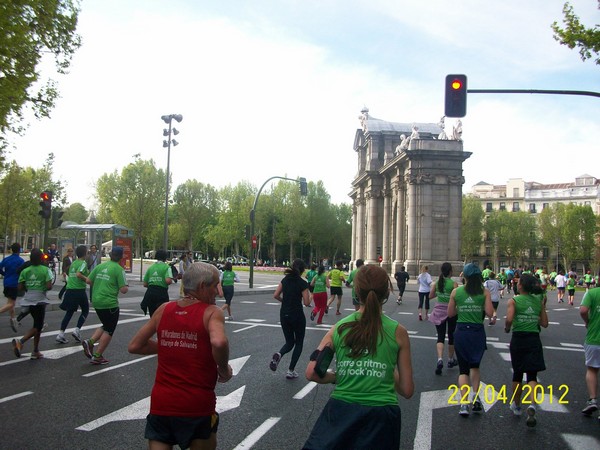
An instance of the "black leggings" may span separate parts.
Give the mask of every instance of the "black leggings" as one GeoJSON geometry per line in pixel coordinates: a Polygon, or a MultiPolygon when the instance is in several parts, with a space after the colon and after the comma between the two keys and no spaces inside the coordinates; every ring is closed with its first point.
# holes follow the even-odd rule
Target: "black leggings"
{"type": "Polygon", "coordinates": [[[447,328],[448,341],[448,345],[454,345],[454,334],[456,327],[457,320],[458,316],[455,316],[450,318],[450,317],[443,321],[440,325],[436,325],[437,335],[437,343],[444,343],[446,334],[446,330],[447,328]]]}
{"type": "Polygon", "coordinates": [[[294,370],[297,363],[302,352],[306,326],[306,318],[302,312],[295,314],[281,314],[280,318],[282,330],[285,338],[285,343],[281,348],[279,352],[282,356],[293,350],[289,368],[290,372],[294,370]]]}
{"type": "Polygon", "coordinates": [[[419,299],[419,304],[418,308],[420,309],[423,307],[423,303],[425,300],[425,309],[428,310],[430,309],[430,305],[429,292],[420,292],[418,293],[419,299]]]}

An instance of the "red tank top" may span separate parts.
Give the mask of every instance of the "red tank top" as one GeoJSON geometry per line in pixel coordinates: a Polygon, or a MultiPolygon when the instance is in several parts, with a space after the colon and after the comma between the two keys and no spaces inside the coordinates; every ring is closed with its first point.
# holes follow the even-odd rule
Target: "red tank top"
{"type": "Polygon", "coordinates": [[[215,412],[216,402],[215,388],[217,379],[217,367],[213,357],[209,335],[203,324],[204,312],[209,305],[205,303],[198,303],[185,307],[178,306],[177,302],[169,302],[164,310],[157,330],[158,346],[158,364],[155,381],[151,397],[150,413],[155,415],[176,416],[209,416],[215,412]]]}

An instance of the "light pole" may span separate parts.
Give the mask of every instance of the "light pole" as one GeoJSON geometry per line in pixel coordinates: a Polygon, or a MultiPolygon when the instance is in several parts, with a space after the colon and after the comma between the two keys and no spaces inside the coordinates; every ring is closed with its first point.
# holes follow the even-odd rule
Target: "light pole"
{"type": "Polygon", "coordinates": [[[171,139],[171,134],[175,135],[180,134],[178,130],[172,127],[172,119],[176,120],[178,123],[182,121],[182,115],[180,114],[161,115],[161,119],[168,125],[168,129],[163,129],[163,135],[169,139],[163,140],[163,148],[167,147],[167,159],[166,182],[165,207],[164,232],[163,235],[163,249],[168,252],[168,217],[169,195],[170,165],[170,154],[171,144],[176,147],[178,143],[175,139],[171,139]]]}
{"type": "Polygon", "coordinates": [[[270,181],[274,179],[280,179],[298,182],[300,185],[300,193],[303,197],[307,195],[307,183],[305,178],[301,177],[297,179],[293,179],[279,176],[273,176],[266,180],[260,188],[256,195],[250,215],[250,230],[249,275],[249,288],[253,288],[254,260],[254,248],[255,218],[255,213],[259,197],[265,185],[270,181]]]}

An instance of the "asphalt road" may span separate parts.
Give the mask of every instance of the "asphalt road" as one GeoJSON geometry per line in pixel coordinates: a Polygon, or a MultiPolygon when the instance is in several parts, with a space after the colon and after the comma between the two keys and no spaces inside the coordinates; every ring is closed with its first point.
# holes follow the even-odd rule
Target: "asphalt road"
{"type": "MultiPolygon", "coordinates": [[[[510,386],[511,371],[507,345],[510,338],[500,325],[486,327],[489,348],[482,362],[482,380],[488,387],[484,414],[466,419],[458,416],[458,406],[449,405],[459,370],[445,368],[441,376],[435,376],[435,328],[431,323],[418,321],[416,313],[416,295],[412,284],[401,307],[392,301],[385,305],[385,313],[404,324],[410,332],[416,393],[410,400],[400,399],[402,411],[402,448],[428,449],[483,448],[520,449],[564,448],[581,449],[600,448],[600,425],[597,418],[584,418],[580,412],[586,400],[584,358],[582,345],[585,331],[576,308],[557,304],[551,292],[549,307],[550,327],[542,333],[547,369],[540,374],[545,402],[539,409],[537,428],[530,429],[525,426],[525,417],[517,418],[510,412],[507,399],[498,398],[503,386],[510,386]]],[[[0,324],[0,415],[3,426],[0,449],[137,449],[148,448],[143,436],[149,398],[156,366],[156,358],[127,354],[127,342],[146,319],[138,306],[145,289],[132,280],[130,293],[123,297],[121,320],[111,344],[104,355],[111,361],[107,366],[92,366],[72,339],[66,346],[54,343],[63,312],[51,309],[47,314],[48,328],[42,337],[41,350],[46,356],[43,360],[15,359],[10,340],[16,336],[2,317],[0,324]]],[[[273,287],[279,279],[278,275],[257,279],[253,295],[245,295],[246,288],[241,284],[233,301],[234,320],[226,323],[235,375],[231,381],[217,386],[218,406],[222,416],[217,439],[219,449],[300,449],[329,396],[333,386],[318,386],[303,379],[285,380],[285,373],[290,355],[285,356],[276,373],[267,368],[271,356],[284,342],[278,322],[279,306],[272,298],[273,287]]],[[[304,348],[297,370],[302,374],[310,354],[337,316],[326,316],[327,325],[317,326],[309,321],[307,308],[308,325],[304,348]]],[[[96,315],[91,313],[82,335],[89,337],[98,322],[96,315]]],[[[345,289],[343,315],[351,312],[349,292],[345,289]]],[[[20,328],[25,329],[32,324],[27,317],[20,328]]],[[[31,342],[24,347],[25,356],[31,350],[31,342]]],[[[578,292],[575,300],[579,304],[582,294],[578,292]]],[[[501,303],[500,318],[505,309],[501,303]]],[[[178,286],[173,286],[173,298],[178,286]]]]}

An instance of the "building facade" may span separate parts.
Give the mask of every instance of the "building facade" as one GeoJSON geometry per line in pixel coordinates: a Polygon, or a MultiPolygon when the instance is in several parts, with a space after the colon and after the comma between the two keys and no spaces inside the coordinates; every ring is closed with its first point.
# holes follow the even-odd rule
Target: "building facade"
{"type": "MultiPolygon", "coordinates": [[[[587,174],[578,177],[571,183],[542,184],[537,182],[527,182],[520,178],[509,179],[505,185],[493,185],[482,181],[473,186],[470,195],[480,201],[484,211],[488,214],[496,210],[519,211],[525,211],[535,215],[557,203],[569,204],[571,203],[583,206],[590,206],[596,216],[600,216],[600,179],[587,174]]],[[[531,264],[544,264],[548,261],[557,260],[557,249],[544,248],[537,255],[530,255],[531,264]]],[[[474,258],[482,263],[491,258],[494,253],[492,244],[488,242],[483,246],[478,257],[474,258]]],[[[502,260],[502,255],[496,258],[495,265],[502,267],[508,265],[508,261],[502,260]]]]}
{"type": "Polygon", "coordinates": [[[412,275],[418,273],[421,266],[428,265],[435,273],[445,261],[462,266],[460,254],[461,242],[462,186],[464,182],[462,164],[472,153],[463,151],[460,121],[454,128],[450,138],[445,134],[443,118],[439,124],[424,123],[416,124],[395,123],[372,118],[365,107],[360,117],[361,128],[356,131],[354,145],[358,161],[358,171],[352,183],[352,190],[349,194],[353,202],[352,229],[352,256],[354,260],[361,258],[368,264],[379,264],[389,272],[394,273],[403,264],[412,275]]]}

